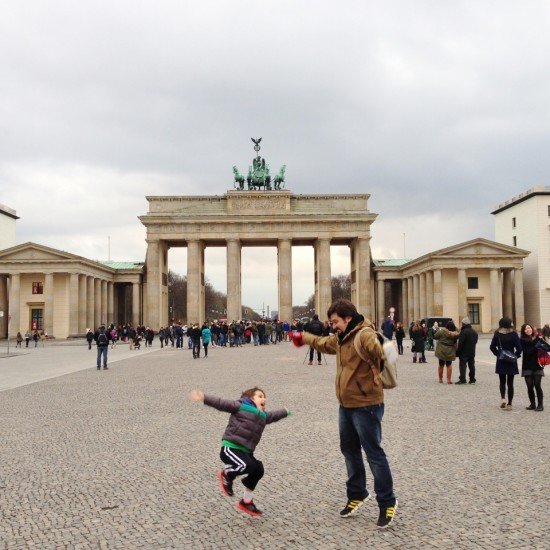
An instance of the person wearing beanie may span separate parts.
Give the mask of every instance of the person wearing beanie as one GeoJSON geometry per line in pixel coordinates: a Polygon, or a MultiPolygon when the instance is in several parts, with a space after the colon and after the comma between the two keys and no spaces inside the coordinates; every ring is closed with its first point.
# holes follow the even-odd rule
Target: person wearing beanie
{"type": "Polygon", "coordinates": [[[461,328],[458,340],[456,355],[459,359],[459,379],[455,384],[466,384],[466,369],[468,366],[469,379],[468,384],[476,384],[475,371],[475,353],[478,340],[478,333],[471,327],[471,321],[469,317],[464,317],[461,322],[461,328]]]}

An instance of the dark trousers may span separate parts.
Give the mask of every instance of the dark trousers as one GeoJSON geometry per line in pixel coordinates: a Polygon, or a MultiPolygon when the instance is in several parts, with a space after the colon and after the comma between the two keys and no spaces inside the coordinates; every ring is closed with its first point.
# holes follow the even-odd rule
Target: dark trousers
{"type": "Polygon", "coordinates": [[[223,445],[220,452],[220,457],[225,466],[224,470],[227,476],[230,480],[234,480],[239,475],[247,475],[242,481],[243,485],[251,491],[255,489],[257,484],[264,475],[264,470],[263,463],[255,458],[252,453],[248,453],[235,449],[223,445]]]}
{"type": "Polygon", "coordinates": [[[390,467],[386,456],[381,444],[382,433],[381,424],[384,412],[384,404],[355,408],[345,408],[340,406],[339,415],[340,448],[345,460],[348,475],[347,486],[347,499],[364,499],[369,494],[366,485],[366,473],[362,453],[363,448],[374,479],[374,489],[379,507],[384,508],[395,505],[396,499],[393,490],[393,482],[390,467]]]}
{"type": "Polygon", "coordinates": [[[466,369],[468,366],[469,374],[469,382],[476,382],[475,373],[475,358],[473,357],[468,358],[460,357],[459,360],[459,380],[466,383],[466,369]]]}
{"type": "Polygon", "coordinates": [[[193,357],[196,358],[200,358],[200,339],[196,340],[198,341],[193,340],[193,357]]]}
{"type": "Polygon", "coordinates": [[[206,358],[208,355],[208,345],[210,344],[206,343],[203,343],[204,353],[206,358]]]}
{"type": "MultiPolygon", "coordinates": [[[[312,347],[310,347],[309,354],[309,361],[312,362],[313,360],[314,352],[314,348],[312,347]]],[[[318,363],[321,363],[322,357],[321,352],[317,351],[317,357],[318,363]]]]}
{"type": "Polygon", "coordinates": [[[537,396],[538,404],[541,405],[543,404],[543,392],[541,384],[542,376],[540,375],[533,376],[525,376],[525,381],[527,386],[528,396],[531,404],[535,404],[535,390],[537,396]]]}
{"type": "Polygon", "coordinates": [[[507,386],[508,402],[511,406],[514,395],[514,376],[516,375],[511,375],[499,374],[499,387],[502,400],[505,398],[506,388],[507,386]]]}
{"type": "Polygon", "coordinates": [[[403,339],[396,339],[397,346],[398,350],[398,354],[401,355],[403,354],[403,339]]]}

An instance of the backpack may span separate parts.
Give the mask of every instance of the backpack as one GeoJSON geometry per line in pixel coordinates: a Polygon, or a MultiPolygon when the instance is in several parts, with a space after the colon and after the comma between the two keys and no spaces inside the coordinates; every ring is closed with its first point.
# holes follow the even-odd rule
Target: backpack
{"type": "Polygon", "coordinates": [[[108,345],[108,340],[107,336],[103,333],[104,334],[99,334],[97,342],[97,345],[100,346],[108,345]]]}
{"type": "Polygon", "coordinates": [[[354,339],[354,346],[357,353],[365,362],[369,363],[373,372],[375,385],[381,380],[383,389],[394,389],[397,385],[397,365],[399,354],[394,342],[388,339],[378,332],[374,331],[382,349],[381,370],[375,367],[371,359],[366,355],[361,347],[360,340],[360,334],[367,330],[374,330],[367,327],[357,333],[354,339]]]}

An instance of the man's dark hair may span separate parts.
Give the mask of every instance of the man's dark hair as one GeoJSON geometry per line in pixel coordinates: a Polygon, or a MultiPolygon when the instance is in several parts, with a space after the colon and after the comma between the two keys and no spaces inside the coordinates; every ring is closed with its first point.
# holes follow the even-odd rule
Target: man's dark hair
{"type": "Polygon", "coordinates": [[[342,318],[348,317],[354,317],[358,313],[356,308],[354,304],[350,301],[346,299],[338,299],[332,303],[327,312],[328,319],[334,314],[335,314],[342,318]]]}
{"type": "Polygon", "coordinates": [[[312,320],[318,320],[319,318],[320,317],[316,314],[314,314],[312,318],[312,320]]]}

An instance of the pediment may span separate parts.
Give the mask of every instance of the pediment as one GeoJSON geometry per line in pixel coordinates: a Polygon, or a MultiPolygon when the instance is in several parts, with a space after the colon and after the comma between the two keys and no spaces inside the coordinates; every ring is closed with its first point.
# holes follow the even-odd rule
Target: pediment
{"type": "Polygon", "coordinates": [[[32,243],[27,243],[0,251],[0,262],[7,262],[13,261],[22,262],[27,261],[32,262],[68,261],[67,260],[73,261],[78,258],[78,256],[59,250],[32,243]]]}
{"type": "Polygon", "coordinates": [[[434,252],[433,255],[449,257],[480,256],[516,256],[525,257],[529,252],[515,247],[492,241],[485,239],[479,238],[469,241],[434,252]]]}

